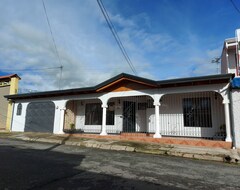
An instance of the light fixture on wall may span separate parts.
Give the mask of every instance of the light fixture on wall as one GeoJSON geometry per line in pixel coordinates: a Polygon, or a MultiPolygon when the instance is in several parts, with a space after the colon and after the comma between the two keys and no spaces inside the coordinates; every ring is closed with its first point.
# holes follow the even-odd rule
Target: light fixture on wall
{"type": "Polygon", "coordinates": [[[115,107],[114,105],[109,105],[108,108],[109,111],[114,111],[115,107]]]}

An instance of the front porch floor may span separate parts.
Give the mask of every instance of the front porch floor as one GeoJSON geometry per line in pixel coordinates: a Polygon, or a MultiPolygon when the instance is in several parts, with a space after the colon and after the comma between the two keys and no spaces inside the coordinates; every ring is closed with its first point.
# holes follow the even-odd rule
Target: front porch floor
{"type": "Polygon", "coordinates": [[[189,138],[169,137],[155,138],[151,137],[154,135],[150,134],[140,133],[136,135],[135,133],[124,133],[120,135],[111,135],[111,134],[104,136],[102,136],[98,134],[89,134],[84,133],[80,134],[71,134],[76,137],[99,139],[103,139],[120,140],[132,141],[143,142],[151,143],[166,144],[183,145],[190,146],[205,147],[220,148],[231,149],[232,147],[232,142],[228,142],[217,140],[210,140],[198,138],[189,138]]]}

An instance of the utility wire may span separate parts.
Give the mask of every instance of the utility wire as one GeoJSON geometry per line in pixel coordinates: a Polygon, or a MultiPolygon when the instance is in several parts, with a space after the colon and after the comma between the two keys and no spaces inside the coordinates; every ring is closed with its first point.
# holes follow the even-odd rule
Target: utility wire
{"type": "Polygon", "coordinates": [[[55,41],[51,27],[47,12],[46,7],[44,1],[45,0],[42,0],[42,2],[46,18],[49,28],[51,36],[54,46],[59,62],[60,66],[61,64],[60,68],[61,70],[59,82],[59,89],[61,89],[61,88],[60,84],[61,86],[62,71],[63,68],[59,54],[55,41]]]}
{"type": "Polygon", "coordinates": [[[48,70],[61,69],[62,67],[61,65],[60,67],[56,67],[42,68],[38,68],[24,69],[0,69],[0,71],[31,71],[44,70],[48,70]]]}
{"type": "Polygon", "coordinates": [[[129,66],[134,74],[137,75],[136,69],[135,68],[127,53],[125,48],[122,43],[112,22],[111,21],[111,20],[104,5],[101,0],[97,0],[97,2],[106,21],[108,25],[108,26],[112,33],[121,51],[129,66]]]}
{"type": "Polygon", "coordinates": [[[233,6],[240,15],[240,10],[234,2],[235,1],[231,0],[229,1],[231,2],[233,6]]]}

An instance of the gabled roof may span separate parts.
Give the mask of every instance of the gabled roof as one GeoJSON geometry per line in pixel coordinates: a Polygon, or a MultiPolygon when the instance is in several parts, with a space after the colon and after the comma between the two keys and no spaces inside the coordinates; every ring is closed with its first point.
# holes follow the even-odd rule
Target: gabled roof
{"type": "Polygon", "coordinates": [[[148,88],[152,88],[157,87],[157,85],[156,81],[145,78],[132,75],[124,73],[122,73],[105,81],[95,86],[96,91],[99,92],[113,85],[114,85],[119,82],[124,80],[127,81],[136,83],[144,85],[150,87],[148,88]]]}
{"type": "Polygon", "coordinates": [[[14,77],[16,77],[20,79],[22,79],[16,74],[10,74],[12,75],[0,76],[0,80],[5,80],[5,79],[9,80],[14,77]]]}
{"type": "Polygon", "coordinates": [[[172,79],[166,80],[156,81],[145,78],[140,77],[124,73],[122,73],[101,83],[95,86],[83,88],[79,88],[53,91],[38,92],[23,94],[7,95],[6,98],[15,100],[16,99],[42,98],[47,97],[54,97],[65,96],[74,95],[85,94],[96,93],[101,92],[102,89],[109,86],[114,85],[123,80],[140,84],[142,84],[149,87],[150,88],[166,88],[184,86],[199,85],[210,84],[225,83],[229,83],[235,75],[233,74],[213,75],[197,77],[185,78],[172,79]]]}

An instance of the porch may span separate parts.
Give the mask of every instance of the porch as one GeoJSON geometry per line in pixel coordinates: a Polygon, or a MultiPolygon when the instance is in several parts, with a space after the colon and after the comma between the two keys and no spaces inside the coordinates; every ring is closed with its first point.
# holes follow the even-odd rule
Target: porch
{"type": "Polygon", "coordinates": [[[131,138],[144,141],[170,143],[195,145],[199,143],[202,144],[209,144],[210,140],[215,140],[212,145],[215,146],[214,143],[226,140],[226,121],[225,116],[226,112],[226,108],[223,103],[223,98],[219,93],[210,91],[204,92],[179,93],[169,94],[164,94],[158,97],[159,99],[157,102],[155,97],[148,95],[128,96],[125,91],[125,96],[109,97],[105,103],[99,98],[71,100],[66,103],[66,107],[64,121],[64,132],[77,133],[83,135],[92,135],[97,134],[101,138],[99,134],[110,137],[119,138],[124,138],[127,140],[131,138]],[[206,142],[202,139],[209,139],[206,142]]]}

